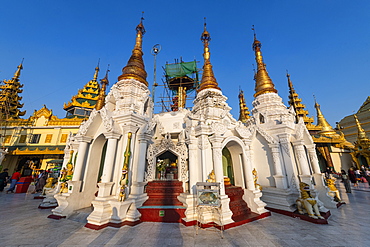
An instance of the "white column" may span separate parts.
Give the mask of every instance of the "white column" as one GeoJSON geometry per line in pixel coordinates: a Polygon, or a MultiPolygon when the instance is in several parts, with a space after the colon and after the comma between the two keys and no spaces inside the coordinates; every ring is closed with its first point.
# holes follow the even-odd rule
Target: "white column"
{"type": "Polygon", "coordinates": [[[146,161],[147,143],[149,136],[146,134],[141,134],[143,135],[139,135],[139,154],[137,168],[137,172],[136,181],[138,182],[142,182],[144,181],[145,167],[146,161]]]}
{"type": "Polygon", "coordinates": [[[317,155],[315,147],[315,144],[311,145],[306,145],[311,163],[311,165],[315,174],[321,174],[321,170],[318,162],[317,155]]]}
{"type": "Polygon", "coordinates": [[[243,165],[245,173],[245,177],[247,189],[252,191],[255,190],[254,179],[253,180],[252,167],[250,149],[250,142],[244,140],[245,144],[245,148],[242,156],[243,160],[243,165]]]}
{"type": "Polygon", "coordinates": [[[293,144],[296,154],[301,171],[301,175],[311,175],[310,173],[309,164],[308,164],[306,155],[303,144],[301,141],[297,141],[299,142],[294,142],[293,144]]]}
{"type": "Polygon", "coordinates": [[[287,189],[288,187],[287,181],[285,175],[284,176],[280,157],[281,157],[281,153],[279,148],[279,144],[270,144],[269,147],[271,148],[273,160],[274,167],[275,173],[273,177],[274,177],[275,183],[276,188],[287,189]]]}
{"type": "Polygon", "coordinates": [[[271,144],[268,146],[270,146],[272,153],[274,167],[275,173],[275,175],[280,176],[284,175],[283,174],[280,160],[280,156],[279,145],[277,144],[271,144]]]}
{"type": "Polygon", "coordinates": [[[195,138],[190,137],[187,141],[189,149],[189,160],[188,158],[189,166],[189,190],[190,194],[194,194],[196,193],[195,188],[196,183],[201,181],[198,181],[199,165],[197,158],[197,139],[195,138]]]}
{"type": "Polygon", "coordinates": [[[101,179],[101,183],[113,182],[112,181],[112,176],[113,172],[114,162],[116,155],[117,142],[121,135],[120,134],[112,133],[104,133],[105,137],[109,140],[107,142],[107,146],[104,163],[103,172],[101,179]]]}
{"type": "Polygon", "coordinates": [[[213,158],[213,162],[214,170],[216,178],[216,182],[219,182],[220,184],[220,196],[225,195],[224,178],[222,162],[222,155],[221,142],[223,138],[221,137],[213,136],[209,138],[212,143],[213,158]]]}
{"type": "Polygon", "coordinates": [[[87,161],[85,161],[88,150],[89,143],[91,142],[92,138],[84,136],[76,136],[75,140],[79,141],[79,145],[77,158],[76,163],[74,169],[74,173],[72,179],[72,181],[81,181],[82,179],[82,174],[84,167],[85,169],[86,162],[87,161]]]}

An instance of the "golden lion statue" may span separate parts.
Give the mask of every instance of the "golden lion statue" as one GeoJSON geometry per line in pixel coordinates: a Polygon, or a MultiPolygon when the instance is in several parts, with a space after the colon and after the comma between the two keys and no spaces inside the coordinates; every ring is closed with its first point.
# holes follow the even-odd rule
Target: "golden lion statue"
{"type": "Polygon", "coordinates": [[[307,213],[311,218],[316,219],[325,219],[321,215],[318,208],[317,202],[310,194],[310,189],[309,185],[301,181],[300,186],[300,198],[296,200],[298,211],[301,215],[307,213]]]}
{"type": "Polygon", "coordinates": [[[327,193],[334,198],[334,201],[339,202],[341,202],[341,198],[338,190],[335,185],[335,179],[326,179],[327,187],[331,190],[327,193]]]}

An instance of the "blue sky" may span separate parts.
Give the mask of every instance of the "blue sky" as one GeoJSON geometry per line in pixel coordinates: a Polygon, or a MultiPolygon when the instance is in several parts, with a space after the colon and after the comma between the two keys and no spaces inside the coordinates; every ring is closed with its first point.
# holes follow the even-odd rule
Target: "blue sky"
{"type": "MultiPolygon", "coordinates": [[[[153,57],[150,51],[154,44],[161,44],[162,50],[157,57],[158,72],[157,81],[159,82],[163,73],[161,67],[181,57],[185,61],[197,60],[200,68],[203,64],[203,46],[200,40],[200,36],[203,30],[203,18],[207,17],[207,28],[213,38],[210,44],[211,60],[216,78],[231,107],[234,117],[239,117],[238,96],[239,87],[244,91],[247,105],[250,109],[253,100],[254,88],[253,74],[254,54],[252,50],[253,34],[250,26],[255,25],[257,37],[262,43],[262,51],[268,72],[285,104],[288,102],[288,89],[286,76],[286,69],[290,73],[294,86],[311,116],[316,116],[313,95],[315,95],[324,115],[334,128],[336,122],[358,110],[369,95],[370,55],[370,1],[315,1],[234,0],[194,1],[129,1],[109,0],[103,1],[37,0],[0,1],[0,80],[11,78],[24,57],[24,68],[21,75],[21,81],[24,85],[22,96],[27,117],[45,104],[60,118],[64,117],[63,103],[68,102],[92,77],[99,58],[101,69],[99,79],[104,76],[107,64],[110,64],[110,86],[115,83],[131,54],[135,39],[135,27],[139,23],[142,11],[144,11],[144,24],[147,32],[144,37],[143,51],[150,89],[153,82],[153,57]]],[[[160,94],[158,87],[156,96],[160,94]]]]}

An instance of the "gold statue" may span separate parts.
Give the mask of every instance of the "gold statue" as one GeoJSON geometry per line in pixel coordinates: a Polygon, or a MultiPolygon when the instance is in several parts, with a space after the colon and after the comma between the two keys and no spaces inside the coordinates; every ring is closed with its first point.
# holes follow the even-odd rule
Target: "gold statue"
{"type": "Polygon", "coordinates": [[[53,186],[54,178],[50,177],[48,179],[47,177],[46,183],[44,187],[45,188],[52,188],[53,186]]]}
{"type": "Polygon", "coordinates": [[[126,189],[128,186],[128,169],[131,156],[131,144],[132,134],[130,131],[128,134],[127,144],[126,149],[124,155],[124,163],[123,165],[121,179],[119,183],[120,184],[120,188],[119,201],[123,201],[125,200],[127,196],[126,193],[126,189]]]}
{"type": "Polygon", "coordinates": [[[254,168],[252,172],[254,180],[255,189],[261,190],[262,192],[262,187],[261,185],[257,183],[258,178],[256,169],[254,168]]]}
{"type": "Polygon", "coordinates": [[[300,186],[300,198],[296,200],[298,211],[301,215],[307,213],[311,218],[316,219],[325,219],[321,215],[318,208],[317,201],[312,197],[310,193],[310,189],[309,185],[301,181],[300,186]]]}
{"type": "Polygon", "coordinates": [[[65,181],[66,181],[67,172],[66,168],[63,168],[60,172],[60,181],[64,182],[65,181]]]}
{"type": "Polygon", "coordinates": [[[335,185],[335,179],[333,178],[331,179],[326,179],[327,187],[331,190],[328,193],[328,195],[332,196],[336,202],[341,202],[341,198],[338,190],[335,185]]]}
{"type": "Polygon", "coordinates": [[[213,169],[209,175],[208,174],[208,179],[205,181],[208,182],[212,183],[216,182],[216,177],[213,169]]]}
{"type": "Polygon", "coordinates": [[[60,193],[59,191],[60,194],[64,193],[68,193],[68,186],[67,182],[63,182],[62,184],[61,182],[60,193]]]}

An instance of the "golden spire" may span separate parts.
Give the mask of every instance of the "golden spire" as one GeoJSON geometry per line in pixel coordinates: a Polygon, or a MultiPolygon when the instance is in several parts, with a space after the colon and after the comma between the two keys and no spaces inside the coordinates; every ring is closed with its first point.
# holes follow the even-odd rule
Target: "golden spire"
{"type": "Polygon", "coordinates": [[[356,114],[354,114],[354,116],[358,130],[358,139],[361,140],[367,140],[368,138],[365,131],[364,130],[361,125],[356,114]]]}
{"type": "Polygon", "coordinates": [[[238,120],[244,123],[250,118],[249,114],[251,113],[248,111],[248,107],[246,105],[243,91],[241,89],[238,96],[239,98],[240,113],[239,118],[238,120]]]}
{"type": "Polygon", "coordinates": [[[218,86],[218,84],[214,75],[210,59],[209,43],[211,39],[209,32],[206,29],[206,20],[204,23],[204,30],[201,36],[201,41],[203,42],[204,46],[204,51],[203,55],[204,59],[203,72],[200,87],[197,92],[199,93],[201,91],[205,89],[211,88],[221,90],[218,86]]]}
{"type": "Polygon", "coordinates": [[[22,61],[18,67],[17,66],[17,70],[14,75],[12,79],[15,81],[19,80],[21,70],[23,69],[23,63],[24,59],[22,59],[22,61]]]}
{"type": "Polygon", "coordinates": [[[315,99],[315,105],[314,105],[317,111],[317,126],[320,127],[321,127],[321,131],[319,131],[319,134],[323,134],[328,135],[334,134],[337,135],[333,128],[332,127],[327,121],[323,115],[321,111],[320,106],[315,99]]]}
{"type": "Polygon", "coordinates": [[[118,78],[119,81],[125,79],[135,79],[141,82],[147,86],[148,86],[148,82],[146,81],[147,73],[146,73],[144,64],[142,56],[143,56],[142,47],[142,38],[145,33],[146,32],[142,22],[145,19],[142,17],[140,22],[138,26],[136,28],[137,35],[136,36],[136,41],[135,46],[132,52],[132,54],[127,64],[122,70],[123,73],[118,78]]]}
{"type": "MultiPolygon", "coordinates": [[[[255,79],[256,83],[255,88],[255,92],[254,97],[256,97],[259,95],[266,93],[277,93],[277,91],[274,87],[274,85],[266,69],[266,65],[264,64],[262,55],[261,50],[261,42],[256,39],[256,35],[255,32],[254,32],[254,36],[253,49],[255,52],[255,57],[257,65],[257,72],[255,75],[255,79]]],[[[252,30],[254,31],[254,26],[254,24],[252,30]]]]}
{"type": "Polygon", "coordinates": [[[93,81],[97,81],[98,75],[99,69],[100,71],[99,67],[100,59],[99,59],[97,67],[95,69],[94,78],[93,76],[93,81]]]}
{"type": "Polygon", "coordinates": [[[110,72],[109,68],[109,64],[107,69],[105,77],[100,81],[101,83],[101,89],[100,89],[97,102],[95,106],[96,110],[99,110],[103,108],[105,101],[106,92],[106,88],[109,83],[108,78],[108,73],[110,72]]]}

